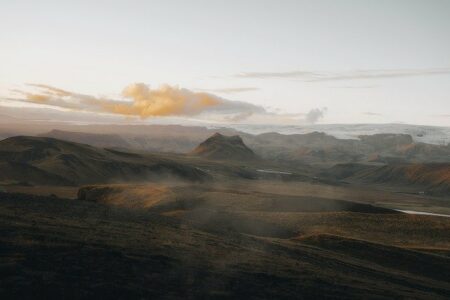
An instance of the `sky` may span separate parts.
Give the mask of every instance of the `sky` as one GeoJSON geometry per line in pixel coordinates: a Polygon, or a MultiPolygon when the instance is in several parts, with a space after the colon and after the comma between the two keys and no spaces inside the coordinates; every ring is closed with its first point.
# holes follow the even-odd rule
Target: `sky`
{"type": "Polygon", "coordinates": [[[2,0],[0,6],[0,105],[54,108],[70,113],[112,114],[146,122],[163,118],[191,119],[223,123],[303,124],[319,123],[399,123],[450,126],[450,0],[367,0],[253,1],[249,0],[233,1],[81,1],[40,1],[2,0]]]}

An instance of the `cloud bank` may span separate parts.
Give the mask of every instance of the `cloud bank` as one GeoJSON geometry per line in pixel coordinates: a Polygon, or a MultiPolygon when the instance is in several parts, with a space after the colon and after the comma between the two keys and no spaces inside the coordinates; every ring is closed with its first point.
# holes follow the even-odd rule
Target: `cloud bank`
{"type": "Polygon", "coordinates": [[[254,91],[260,90],[260,88],[254,87],[236,87],[234,88],[226,88],[208,89],[199,89],[197,90],[208,92],[212,92],[228,94],[240,93],[254,91]]]}
{"type": "Polygon", "coordinates": [[[27,102],[38,104],[43,104],[61,108],[93,112],[103,112],[129,116],[137,116],[142,118],[146,118],[156,116],[192,116],[207,112],[222,113],[226,114],[235,113],[244,113],[248,114],[259,113],[265,113],[265,110],[259,106],[244,102],[227,100],[211,94],[201,92],[197,93],[190,90],[172,86],[164,85],[156,89],[152,89],[147,85],[143,83],[135,83],[129,85],[123,89],[121,94],[123,101],[103,98],[72,92],[46,85],[40,84],[28,84],[38,91],[30,92],[19,90],[12,91],[23,96],[27,102]]]}
{"type": "Polygon", "coordinates": [[[103,113],[142,118],[175,116],[176,117],[189,117],[201,115],[225,122],[242,122],[252,118],[261,122],[272,123],[305,123],[312,124],[321,120],[325,116],[326,108],[314,108],[307,113],[285,114],[278,112],[270,112],[260,106],[245,102],[228,100],[210,93],[193,91],[175,86],[165,85],[153,89],[143,83],[135,83],[127,86],[123,89],[119,100],[100,97],[73,92],[43,84],[27,84],[30,89],[12,91],[22,97],[9,99],[11,100],[71,110],[95,113],[103,113]]]}

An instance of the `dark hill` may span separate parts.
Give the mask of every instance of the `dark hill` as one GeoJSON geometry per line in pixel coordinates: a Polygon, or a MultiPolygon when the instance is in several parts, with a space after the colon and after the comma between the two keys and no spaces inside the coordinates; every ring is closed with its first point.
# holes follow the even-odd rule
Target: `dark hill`
{"type": "Polygon", "coordinates": [[[225,136],[219,133],[215,133],[214,135],[207,139],[194,149],[191,153],[193,155],[199,156],[211,159],[224,160],[254,160],[258,158],[253,151],[245,145],[243,141],[240,136],[225,136]]]}
{"type": "Polygon", "coordinates": [[[171,178],[193,181],[199,181],[209,178],[207,174],[193,167],[154,155],[142,155],[93,147],[88,145],[64,141],[51,138],[19,136],[0,141],[0,165],[3,171],[0,180],[5,181],[14,181],[48,185],[100,183],[128,181],[150,181],[171,178]]]}
{"type": "Polygon", "coordinates": [[[423,187],[428,193],[437,194],[443,194],[450,195],[450,163],[429,163],[427,164],[400,164],[388,165],[371,169],[363,170],[353,175],[353,178],[360,179],[364,181],[379,183],[388,183],[419,187],[423,187]]]}
{"type": "Polygon", "coordinates": [[[314,213],[201,210],[196,215],[177,207],[173,214],[167,215],[87,201],[78,201],[49,197],[0,193],[0,274],[0,299],[105,299],[336,299],[447,299],[450,292],[448,281],[450,262],[448,256],[424,252],[438,245],[442,251],[447,251],[450,222],[447,218],[401,214],[367,214],[338,212],[314,213]],[[407,249],[426,244],[427,249],[407,249]],[[284,233],[297,233],[294,238],[284,233]]]}
{"type": "Polygon", "coordinates": [[[413,187],[417,189],[421,189],[429,194],[442,195],[450,195],[450,163],[428,163],[392,164],[380,166],[359,164],[339,164],[331,168],[327,172],[328,175],[337,179],[343,179],[368,183],[375,183],[395,185],[399,185],[407,187],[413,187]]]}

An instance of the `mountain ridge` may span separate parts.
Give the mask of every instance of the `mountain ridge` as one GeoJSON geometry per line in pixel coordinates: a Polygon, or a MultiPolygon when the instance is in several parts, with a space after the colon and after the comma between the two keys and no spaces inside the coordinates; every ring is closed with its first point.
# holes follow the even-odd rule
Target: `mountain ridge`
{"type": "Polygon", "coordinates": [[[14,164],[25,170],[31,170],[39,175],[28,177],[20,172],[6,172],[0,178],[5,181],[22,181],[26,179],[30,180],[29,184],[74,184],[102,183],[121,181],[140,181],[176,178],[189,181],[200,181],[209,179],[209,175],[194,167],[154,155],[145,155],[116,151],[110,149],[98,148],[88,145],[65,141],[52,138],[19,136],[0,141],[0,165],[5,167],[14,164]],[[44,178],[39,178],[40,174],[44,178]]]}

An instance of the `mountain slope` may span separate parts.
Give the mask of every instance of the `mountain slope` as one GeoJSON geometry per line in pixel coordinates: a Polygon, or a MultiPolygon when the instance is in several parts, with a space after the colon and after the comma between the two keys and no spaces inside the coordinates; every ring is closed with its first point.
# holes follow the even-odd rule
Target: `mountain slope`
{"type": "Polygon", "coordinates": [[[440,195],[450,195],[450,163],[423,163],[421,164],[392,164],[380,166],[357,164],[338,164],[327,171],[328,175],[338,179],[343,179],[368,183],[375,183],[399,185],[425,190],[426,193],[440,195]]]}
{"type": "Polygon", "coordinates": [[[412,164],[390,165],[383,166],[372,170],[364,170],[352,176],[353,178],[378,183],[389,183],[411,185],[425,188],[427,192],[435,194],[445,194],[450,195],[450,163],[430,163],[428,164],[412,164]]]}
{"type": "Polygon", "coordinates": [[[18,136],[0,141],[0,166],[7,167],[11,170],[3,172],[1,179],[6,180],[26,181],[32,184],[75,184],[98,183],[125,181],[142,181],[174,178],[192,181],[200,181],[209,178],[207,174],[193,167],[153,155],[141,155],[107,149],[103,149],[81,144],[64,141],[51,138],[18,136]],[[30,172],[11,172],[12,164],[31,170],[40,175],[30,177],[30,172]]]}

